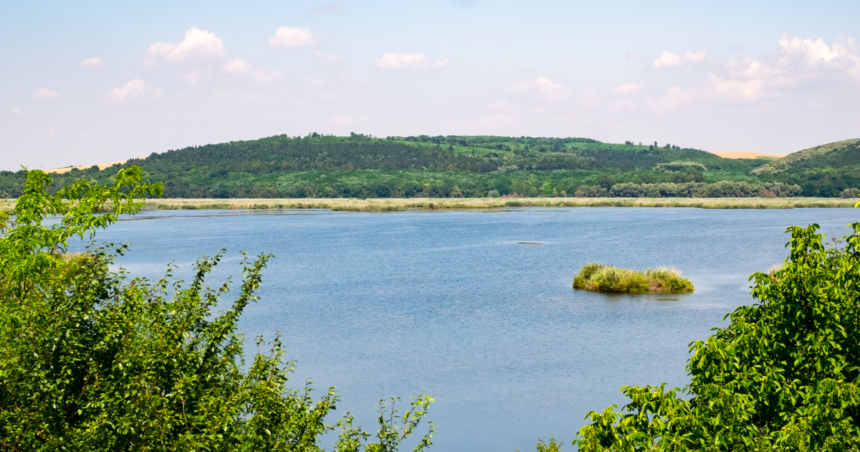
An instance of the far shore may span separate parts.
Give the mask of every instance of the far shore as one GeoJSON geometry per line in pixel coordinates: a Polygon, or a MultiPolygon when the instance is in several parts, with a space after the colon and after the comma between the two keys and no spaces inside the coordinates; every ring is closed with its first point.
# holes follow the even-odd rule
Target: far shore
{"type": "MultiPolygon", "coordinates": [[[[523,207],[676,207],[722,209],[780,209],[803,208],[853,208],[858,199],[801,197],[783,198],[623,198],[619,197],[605,198],[550,197],[518,198],[506,197],[502,198],[371,198],[367,199],[345,198],[261,198],[257,199],[243,198],[199,198],[195,199],[173,198],[149,199],[145,201],[146,209],[161,210],[226,210],[249,209],[327,209],[337,211],[400,211],[410,209],[493,209],[523,207]]],[[[11,210],[15,204],[15,199],[0,200],[0,209],[11,210]]]]}
{"type": "Polygon", "coordinates": [[[395,211],[411,209],[491,209],[517,207],[683,207],[725,209],[778,209],[801,208],[853,208],[857,200],[838,198],[805,198],[801,197],[785,198],[611,198],[539,197],[535,198],[378,198],[366,199],[334,198],[238,199],[155,199],[146,201],[147,207],[163,210],[234,209],[328,209],[338,211],[395,211]]]}

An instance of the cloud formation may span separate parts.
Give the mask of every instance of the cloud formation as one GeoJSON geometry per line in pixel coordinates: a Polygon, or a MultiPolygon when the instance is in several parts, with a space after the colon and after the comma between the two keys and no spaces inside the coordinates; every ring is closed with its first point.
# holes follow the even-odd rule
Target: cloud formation
{"type": "Polygon", "coordinates": [[[245,60],[239,59],[235,59],[230,61],[223,66],[224,71],[231,74],[249,74],[259,83],[268,83],[276,81],[282,78],[282,72],[279,70],[268,71],[261,68],[254,68],[250,63],[245,60]]]}
{"type": "Polygon", "coordinates": [[[213,33],[202,30],[196,27],[193,27],[186,31],[183,41],[176,44],[158,42],[151,44],[145,53],[148,56],[165,58],[169,61],[182,61],[190,58],[213,57],[222,56],[226,54],[222,41],[213,33]]]}
{"type": "Polygon", "coordinates": [[[317,65],[324,67],[330,67],[339,65],[343,61],[336,55],[331,53],[327,53],[319,51],[315,51],[314,55],[314,59],[317,65]]]}
{"type": "Polygon", "coordinates": [[[313,34],[310,29],[295,27],[280,27],[275,31],[275,35],[267,39],[268,45],[275,48],[289,48],[309,46],[315,44],[319,41],[313,34]]]}
{"type": "Polygon", "coordinates": [[[250,73],[252,68],[251,64],[245,60],[239,59],[235,59],[230,61],[223,66],[223,70],[228,73],[234,74],[237,73],[250,73]]]}
{"type": "Polygon", "coordinates": [[[12,108],[12,114],[17,116],[22,115],[23,115],[23,111],[22,110],[18,108],[14,108],[13,110],[12,108]]]}
{"type": "Polygon", "coordinates": [[[136,78],[128,82],[122,87],[114,88],[104,96],[109,103],[118,104],[126,104],[152,97],[159,97],[160,91],[151,87],[146,85],[144,81],[136,78]]]}
{"type": "Polygon", "coordinates": [[[97,57],[93,57],[88,59],[84,59],[80,64],[80,66],[86,69],[97,69],[103,66],[103,61],[97,57]]]}
{"type": "Polygon", "coordinates": [[[59,97],[58,92],[54,90],[52,90],[45,88],[38,88],[33,95],[34,98],[39,99],[53,99],[59,97]]]}
{"type": "Polygon", "coordinates": [[[660,57],[653,61],[653,67],[656,69],[678,68],[690,64],[704,61],[707,54],[706,49],[698,52],[693,52],[687,51],[682,54],[674,54],[667,51],[661,52],[660,57]]]}
{"type": "MultiPolygon", "coordinates": [[[[777,52],[769,63],[746,57],[729,60],[723,68],[710,72],[698,87],[686,89],[674,85],[663,99],[649,99],[648,104],[656,113],[679,108],[689,102],[715,100],[747,102],[782,96],[799,87],[815,83],[860,83],[860,55],[853,38],[843,38],[830,46],[821,39],[794,37],[784,34],[778,40],[777,52]]],[[[688,57],[675,56],[683,63],[693,61],[688,57]]],[[[673,57],[661,58],[671,68],[673,57]]]]}
{"type": "Polygon", "coordinates": [[[432,63],[423,53],[412,54],[412,53],[393,53],[386,53],[380,58],[375,59],[376,66],[382,69],[397,70],[397,69],[416,70],[438,69],[447,66],[451,61],[447,59],[442,59],[432,63]]]}
{"type": "Polygon", "coordinates": [[[612,89],[613,94],[631,94],[639,92],[642,89],[643,85],[636,83],[626,83],[612,89]]]}
{"type": "Polygon", "coordinates": [[[531,91],[536,92],[541,96],[549,100],[553,101],[572,96],[571,90],[564,85],[555,83],[546,77],[541,76],[533,81],[523,81],[511,84],[508,90],[516,92],[526,92],[531,91]]]}

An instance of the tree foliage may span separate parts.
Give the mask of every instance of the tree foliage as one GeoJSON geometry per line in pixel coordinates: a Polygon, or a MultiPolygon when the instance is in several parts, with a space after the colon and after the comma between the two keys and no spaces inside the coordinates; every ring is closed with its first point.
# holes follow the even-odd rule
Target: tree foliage
{"type": "MultiPolygon", "coordinates": [[[[52,179],[41,171],[28,171],[25,193],[18,200],[13,217],[3,217],[4,236],[0,238],[0,419],[0,451],[319,451],[322,434],[339,431],[334,448],[339,452],[395,452],[424,419],[432,398],[418,395],[405,413],[381,401],[380,429],[375,437],[354,425],[350,415],[334,423],[327,421],[339,398],[332,388],[315,398],[310,382],[297,389],[288,385],[292,363],[285,361],[280,338],[256,344],[269,352],[256,354],[249,364],[244,361],[244,342],[236,327],[243,310],[255,299],[269,255],[243,260],[241,285],[230,293],[231,281],[211,289],[205,279],[221,258],[221,253],[197,261],[193,278],[187,283],[176,279],[171,268],[164,278],[153,282],[127,274],[124,270],[110,271],[114,257],[127,251],[127,245],[91,246],[86,253],[68,253],[68,240],[74,236],[91,239],[97,230],[116,222],[119,215],[136,213],[143,205],[138,199],[162,194],[162,185],[142,183],[140,168],[133,167],[119,171],[112,186],[98,186],[82,180],[51,195],[45,191],[52,179]],[[214,312],[227,294],[236,293],[228,310],[214,312]]],[[[433,424],[412,450],[422,451],[431,444],[433,424]]]]}
{"type": "Polygon", "coordinates": [[[582,451],[672,451],[705,450],[721,451],[748,450],[834,451],[857,450],[860,440],[860,252],[860,222],[850,225],[853,232],[844,242],[833,240],[826,246],[816,224],[805,228],[791,227],[790,255],[779,270],[751,275],[755,305],[739,307],[727,317],[732,321],[706,340],[692,343],[687,369],[692,381],[683,391],[650,386],[621,388],[630,401],[620,409],[613,405],[602,412],[589,413],[590,424],[580,430],[581,439],[575,442],[582,451]]]}
{"type": "MultiPolygon", "coordinates": [[[[343,137],[312,134],[305,137],[276,136],[253,140],[198,146],[158,153],[100,170],[96,167],[71,170],[55,176],[55,190],[82,180],[110,183],[120,169],[134,165],[140,166],[149,179],[164,181],[165,196],[185,198],[262,198],[339,197],[381,198],[396,197],[484,197],[493,189],[503,194],[529,194],[528,186],[534,186],[533,195],[572,196],[581,186],[600,186],[610,191],[613,184],[708,183],[723,181],[768,182],[746,175],[750,170],[767,162],[755,159],[724,159],[704,151],[665,146],[602,143],[592,139],[479,136],[398,137],[376,138],[359,134],[343,137]],[[670,165],[673,171],[666,173],[661,165],[670,165]],[[676,168],[671,162],[685,163],[676,168]]],[[[0,172],[0,191],[14,197],[21,195],[25,181],[25,172],[0,172]]],[[[698,191],[712,197],[710,191],[698,191]]]]}

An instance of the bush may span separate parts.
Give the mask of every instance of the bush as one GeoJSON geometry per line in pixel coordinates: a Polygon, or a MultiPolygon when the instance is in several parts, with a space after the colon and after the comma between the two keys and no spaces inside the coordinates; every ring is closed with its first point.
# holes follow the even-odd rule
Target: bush
{"type": "Polygon", "coordinates": [[[580,269],[579,273],[574,277],[573,288],[594,291],[639,293],[652,292],[693,292],[693,286],[690,281],[680,276],[680,272],[674,269],[651,269],[641,272],[593,263],[589,263],[580,269]]]}
{"type": "Polygon", "coordinates": [[[860,196],[860,190],[859,190],[855,188],[847,188],[840,193],[840,197],[843,198],[854,198],[860,196]]]}
{"type": "MultiPolygon", "coordinates": [[[[141,169],[133,167],[118,172],[114,186],[102,187],[82,181],[61,189],[54,197],[45,192],[52,179],[40,171],[28,171],[25,190],[16,205],[14,224],[3,213],[0,226],[6,233],[0,239],[0,449],[12,451],[228,451],[319,451],[320,436],[339,427],[338,451],[393,451],[420,423],[433,399],[419,395],[404,414],[393,408],[393,404],[380,403],[380,426],[375,441],[347,416],[335,425],[326,421],[339,398],[332,388],[313,399],[310,382],[295,390],[287,385],[292,363],[285,360],[280,340],[276,337],[266,346],[260,338],[256,343],[269,352],[256,355],[246,367],[243,354],[244,343],[236,325],[245,307],[255,300],[269,254],[243,261],[243,279],[230,309],[217,314],[212,310],[229,291],[229,281],[212,290],[203,281],[221,259],[221,254],[198,261],[189,285],[176,280],[171,274],[156,282],[112,272],[114,254],[126,252],[127,245],[92,247],[84,254],[67,254],[67,241],[75,236],[92,238],[96,230],[114,223],[120,214],[133,214],[143,206],[133,199],[161,194],[161,185],[141,184],[141,169]],[[59,224],[43,225],[47,215],[61,215],[59,224]]],[[[419,440],[419,451],[431,445],[432,424],[429,433],[419,440]]]]}
{"type": "Polygon", "coordinates": [[[740,307],[730,314],[730,324],[705,340],[691,343],[691,355],[686,368],[691,380],[683,392],[661,386],[626,386],[621,389],[630,402],[619,410],[615,406],[586,415],[591,422],[579,431],[580,439],[574,442],[582,452],[617,451],[755,450],[760,451],[848,451],[860,448],[860,261],[860,224],[855,222],[842,250],[837,240],[825,246],[816,224],[805,228],[791,227],[790,253],[784,265],[751,276],[756,305],[740,307]]]}

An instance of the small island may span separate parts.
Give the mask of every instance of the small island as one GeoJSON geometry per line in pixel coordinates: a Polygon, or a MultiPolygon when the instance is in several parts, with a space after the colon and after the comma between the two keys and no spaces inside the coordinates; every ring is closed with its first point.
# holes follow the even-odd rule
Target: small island
{"type": "Polygon", "coordinates": [[[573,285],[574,289],[582,289],[592,291],[629,293],[679,293],[692,292],[694,288],[692,283],[688,279],[681,277],[680,271],[666,268],[648,269],[643,272],[593,263],[589,263],[581,268],[574,278],[573,285]]]}

